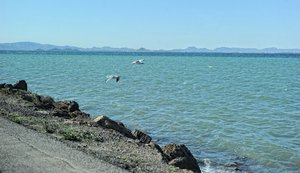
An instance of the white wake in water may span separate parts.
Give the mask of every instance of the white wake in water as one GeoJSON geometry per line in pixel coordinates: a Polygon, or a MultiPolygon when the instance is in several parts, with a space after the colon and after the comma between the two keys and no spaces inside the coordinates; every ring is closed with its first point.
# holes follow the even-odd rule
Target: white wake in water
{"type": "Polygon", "coordinates": [[[224,167],[212,166],[212,163],[210,159],[206,159],[202,160],[204,161],[204,166],[201,167],[201,172],[204,173],[235,173],[238,171],[232,170],[226,170],[224,167]]]}

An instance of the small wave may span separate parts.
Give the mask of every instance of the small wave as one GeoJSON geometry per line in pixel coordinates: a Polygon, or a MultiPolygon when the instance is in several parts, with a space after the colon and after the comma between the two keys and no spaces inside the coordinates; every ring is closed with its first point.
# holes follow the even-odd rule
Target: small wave
{"type": "Polygon", "coordinates": [[[205,159],[203,160],[204,166],[201,167],[201,172],[204,173],[235,173],[238,171],[232,170],[228,170],[223,167],[219,166],[217,166],[213,165],[212,161],[209,159],[205,159]]]}

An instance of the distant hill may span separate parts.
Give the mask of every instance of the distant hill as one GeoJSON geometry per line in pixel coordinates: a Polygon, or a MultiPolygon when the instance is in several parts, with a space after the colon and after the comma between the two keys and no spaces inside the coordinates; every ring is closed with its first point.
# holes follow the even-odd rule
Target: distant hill
{"type": "Polygon", "coordinates": [[[61,50],[68,49],[72,49],[76,50],[81,48],[69,46],[59,46],[48,44],[43,44],[32,42],[17,42],[15,43],[0,43],[0,50],[25,50],[29,51],[38,50],[49,50],[56,49],[61,50]]]}
{"type": "Polygon", "coordinates": [[[221,47],[213,50],[213,52],[228,53],[300,53],[300,49],[286,49],[270,48],[259,49],[253,48],[235,48],[221,47]]]}
{"type": "Polygon", "coordinates": [[[194,53],[300,53],[300,49],[280,49],[272,47],[272,48],[259,49],[253,48],[236,48],[222,47],[211,50],[211,49],[204,48],[190,47],[183,49],[161,50],[163,49],[157,50],[151,50],[144,48],[135,49],[129,48],[121,48],[103,47],[81,48],[82,47],[68,46],[69,45],[64,46],[60,46],[48,44],[43,44],[32,42],[17,42],[13,43],[0,43],[0,50],[13,51],[19,50],[22,51],[78,51],[101,52],[171,52],[194,53]]]}
{"type": "Polygon", "coordinates": [[[169,51],[171,52],[211,52],[213,51],[205,48],[188,47],[184,49],[175,49],[169,51]]]}
{"type": "Polygon", "coordinates": [[[60,46],[48,44],[43,44],[32,42],[16,42],[14,43],[0,43],[0,50],[13,50],[32,51],[76,51],[104,51],[119,52],[117,51],[124,52],[128,52],[135,51],[134,49],[126,48],[118,48],[104,47],[100,48],[96,47],[88,48],[83,48],[72,46],[60,46]]]}

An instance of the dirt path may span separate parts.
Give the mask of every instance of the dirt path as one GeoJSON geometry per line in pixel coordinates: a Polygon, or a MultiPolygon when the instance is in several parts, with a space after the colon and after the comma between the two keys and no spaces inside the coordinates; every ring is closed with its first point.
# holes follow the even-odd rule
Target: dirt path
{"type": "Polygon", "coordinates": [[[0,118],[0,172],[3,173],[55,173],[59,172],[64,173],[83,173],[87,172],[92,173],[92,172],[113,173],[117,172],[124,173],[128,171],[119,168],[103,161],[88,155],[83,152],[77,150],[69,147],[68,146],[45,135],[26,128],[1,117],[0,118]]]}

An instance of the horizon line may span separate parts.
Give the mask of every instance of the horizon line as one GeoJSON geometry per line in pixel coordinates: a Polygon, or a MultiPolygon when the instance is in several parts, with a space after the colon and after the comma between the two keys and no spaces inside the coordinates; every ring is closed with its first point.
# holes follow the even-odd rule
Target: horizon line
{"type": "Polygon", "coordinates": [[[121,47],[103,46],[100,47],[96,46],[86,47],[69,45],[67,44],[62,45],[58,44],[48,43],[44,43],[29,41],[19,41],[17,42],[4,42],[0,43],[1,44],[11,44],[26,43],[37,44],[45,46],[65,47],[64,49],[68,48],[72,49],[87,49],[85,50],[92,49],[102,49],[106,48],[110,49],[129,49],[133,50],[156,51],[173,51],[177,50],[179,51],[188,50],[188,49],[192,50],[192,49],[200,51],[201,49],[205,49],[208,51],[218,51],[218,49],[240,49],[258,51],[265,51],[273,49],[274,51],[278,50],[277,51],[283,50],[286,51],[290,50],[295,51],[300,51],[300,48],[281,48],[273,46],[269,47],[260,48],[252,47],[241,47],[227,46],[223,46],[212,48],[201,47],[193,46],[188,46],[184,48],[175,48],[167,49],[163,48],[155,49],[150,49],[142,46],[138,48],[124,47],[126,46],[121,47]]]}

